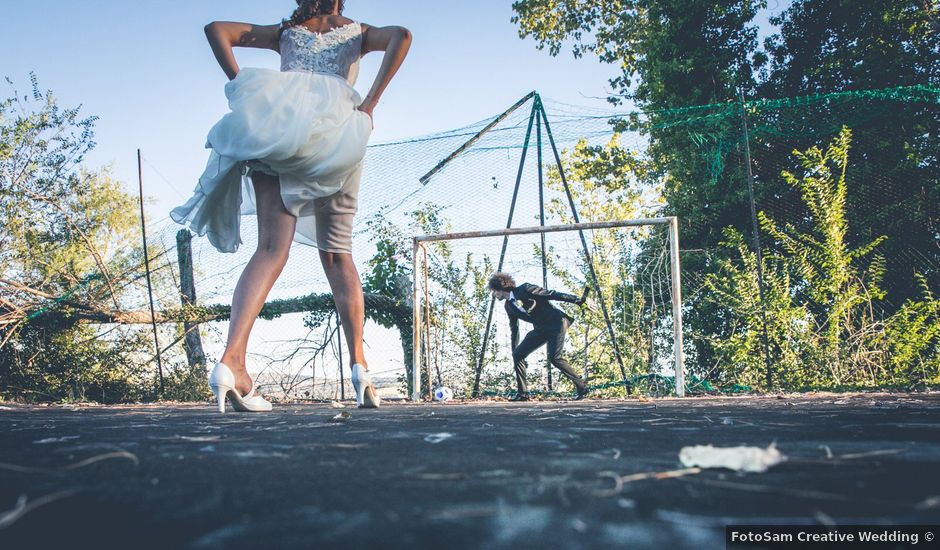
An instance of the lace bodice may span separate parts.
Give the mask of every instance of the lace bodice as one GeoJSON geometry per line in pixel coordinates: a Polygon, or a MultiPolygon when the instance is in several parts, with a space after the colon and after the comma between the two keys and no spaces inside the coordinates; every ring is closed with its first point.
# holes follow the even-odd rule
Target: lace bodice
{"type": "Polygon", "coordinates": [[[280,39],[281,71],[296,71],[325,73],[339,76],[351,84],[354,84],[357,76],[362,44],[362,31],[359,23],[353,22],[322,33],[312,31],[302,26],[293,26],[284,30],[280,39]]]}

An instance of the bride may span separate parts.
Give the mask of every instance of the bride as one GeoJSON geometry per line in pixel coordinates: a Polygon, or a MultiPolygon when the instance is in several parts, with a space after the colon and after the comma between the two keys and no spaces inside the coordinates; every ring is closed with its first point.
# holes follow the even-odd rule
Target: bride
{"type": "Polygon", "coordinates": [[[246,350],[250,330],[286,262],[292,240],[317,247],[347,341],[357,406],[376,408],[379,403],[363,352],[364,303],[361,282],[351,255],[353,217],[356,212],[363,157],[373,125],[373,112],[382,94],[404,60],[411,43],[411,33],[401,26],[375,27],[343,17],[344,0],[297,0],[298,8],[282,24],[265,26],[231,22],[212,22],[204,28],[213,52],[230,81],[224,87],[231,111],[210,129],[207,142],[211,157],[190,201],[172,211],[171,218],[207,238],[221,252],[234,252],[240,243],[240,215],[256,213],[258,222],[258,246],[235,286],[226,348],[208,381],[224,414],[227,396],[237,411],[270,411],[271,404],[256,393],[246,369],[246,350]],[[281,71],[256,68],[239,69],[232,49],[237,46],[270,49],[281,53],[281,71]],[[361,56],[374,51],[386,52],[376,78],[364,100],[353,88],[361,56]]]}

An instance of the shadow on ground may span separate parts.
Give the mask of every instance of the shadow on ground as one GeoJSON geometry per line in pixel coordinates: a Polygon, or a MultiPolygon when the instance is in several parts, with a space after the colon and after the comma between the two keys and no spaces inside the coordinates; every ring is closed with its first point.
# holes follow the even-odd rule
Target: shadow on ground
{"type": "Polygon", "coordinates": [[[875,395],[705,398],[676,400],[442,404],[390,404],[372,412],[349,409],[348,421],[330,421],[340,411],[325,404],[279,406],[271,414],[218,414],[208,404],[111,407],[0,407],[0,540],[5,548],[79,547],[164,548],[358,547],[613,548],[623,547],[723,548],[726,523],[937,523],[940,519],[940,394],[875,395]],[[719,469],[668,479],[642,479],[616,484],[617,476],[679,469],[678,454],[682,446],[702,444],[762,446],[774,442],[790,460],[762,474],[739,474],[719,469]]]}

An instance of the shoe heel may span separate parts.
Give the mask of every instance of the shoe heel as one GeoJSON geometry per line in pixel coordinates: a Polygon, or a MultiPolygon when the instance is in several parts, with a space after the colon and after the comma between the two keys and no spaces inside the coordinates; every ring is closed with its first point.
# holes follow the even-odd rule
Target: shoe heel
{"type": "Polygon", "coordinates": [[[368,385],[363,393],[363,408],[379,408],[380,404],[380,400],[375,389],[373,385],[368,385]]]}
{"type": "Polygon", "coordinates": [[[213,369],[209,378],[209,384],[211,389],[215,395],[218,403],[218,408],[220,413],[225,413],[225,401],[229,391],[233,390],[235,383],[235,379],[231,369],[223,363],[218,362],[213,369]]]}
{"type": "Polygon", "coordinates": [[[365,391],[366,387],[355,375],[352,380],[354,388],[355,394],[355,401],[357,407],[361,407],[363,403],[364,399],[365,391]]]}
{"type": "Polygon", "coordinates": [[[351,379],[355,390],[357,407],[362,408],[378,408],[380,403],[369,374],[359,363],[353,365],[351,379]]]}
{"type": "Polygon", "coordinates": [[[226,397],[231,388],[216,386],[210,386],[217,400],[219,412],[223,414],[225,413],[225,405],[226,397]]]}

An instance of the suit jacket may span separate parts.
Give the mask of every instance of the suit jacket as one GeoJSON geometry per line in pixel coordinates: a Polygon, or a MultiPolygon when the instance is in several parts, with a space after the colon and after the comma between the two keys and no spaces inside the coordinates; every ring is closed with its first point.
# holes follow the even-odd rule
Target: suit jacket
{"type": "Polygon", "coordinates": [[[506,299],[504,306],[510,322],[511,338],[513,350],[518,344],[518,323],[520,319],[531,323],[537,328],[559,326],[563,318],[573,323],[573,318],[550,303],[551,300],[579,303],[579,297],[569,294],[545,289],[529,283],[523,283],[512,290],[513,300],[506,299]]]}

